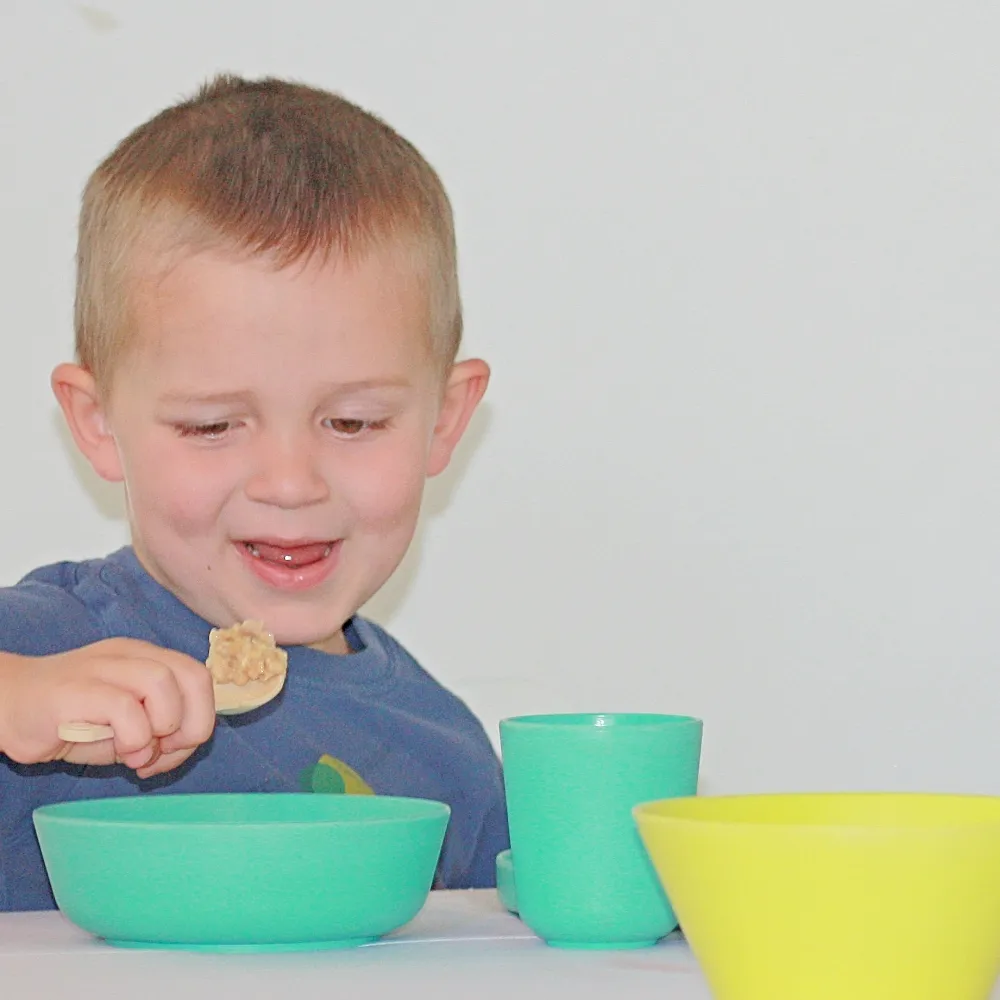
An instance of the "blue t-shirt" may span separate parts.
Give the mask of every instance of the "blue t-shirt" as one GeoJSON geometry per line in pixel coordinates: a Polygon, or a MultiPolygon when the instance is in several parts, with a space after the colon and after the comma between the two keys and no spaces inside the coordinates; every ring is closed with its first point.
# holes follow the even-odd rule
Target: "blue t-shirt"
{"type": "MultiPolygon", "coordinates": [[[[68,800],[140,794],[222,792],[366,792],[434,799],[448,803],[452,811],[435,883],[440,889],[493,886],[496,854],[509,846],[500,762],[478,720],[462,702],[425,672],[399,644],[374,623],[355,615],[344,628],[351,655],[333,655],[302,647],[289,647],[289,668],[284,690],[276,700],[246,716],[218,716],[214,736],[176,770],[142,781],[126,768],[59,764],[19,765],[0,753],[0,910],[48,909],[55,906],[34,831],[31,812],[40,805],[68,800]]],[[[34,571],[14,587],[0,588],[0,649],[26,655],[51,655],[111,637],[134,637],[205,660],[210,626],[146,573],[129,547],[103,559],[51,565],[34,571]]]]}

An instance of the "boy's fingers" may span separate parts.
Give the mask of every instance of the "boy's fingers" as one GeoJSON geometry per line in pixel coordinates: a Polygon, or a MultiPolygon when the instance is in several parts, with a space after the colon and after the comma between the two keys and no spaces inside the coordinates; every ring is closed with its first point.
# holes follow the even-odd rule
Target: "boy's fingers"
{"type": "Polygon", "coordinates": [[[170,739],[170,750],[194,747],[206,741],[214,731],[215,719],[214,696],[211,675],[203,663],[176,651],[143,646],[141,657],[131,650],[128,659],[114,663],[113,674],[110,668],[105,678],[128,688],[144,706],[154,735],[170,739]]]}
{"type": "MultiPolygon", "coordinates": [[[[148,716],[143,706],[133,693],[126,689],[112,684],[94,683],[74,692],[72,713],[64,712],[60,714],[73,714],[74,718],[61,718],[60,722],[84,722],[110,726],[114,733],[113,749],[121,757],[138,752],[150,745],[154,737],[148,716]]],[[[107,755],[107,749],[104,745],[112,741],[103,741],[92,745],[102,757],[107,755]]]]}
{"type": "Polygon", "coordinates": [[[155,765],[161,757],[159,741],[154,738],[149,745],[138,750],[129,752],[116,751],[115,760],[135,771],[142,776],[142,771],[155,765]]]}
{"type": "Polygon", "coordinates": [[[207,741],[214,731],[216,719],[214,692],[211,674],[204,664],[183,655],[165,651],[169,654],[164,660],[173,670],[182,700],[181,724],[178,729],[167,736],[164,749],[171,751],[195,747],[207,741]]]}
{"type": "Polygon", "coordinates": [[[163,752],[152,762],[148,765],[137,769],[136,773],[139,778],[144,779],[173,770],[185,762],[194,752],[194,747],[170,752],[163,752]]]}
{"type": "Polygon", "coordinates": [[[175,674],[169,665],[152,656],[148,656],[108,662],[98,674],[105,682],[127,690],[141,703],[149,720],[152,733],[157,736],[169,735],[180,727],[184,708],[184,700],[175,674]]]}
{"type": "MultiPolygon", "coordinates": [[[[146,777],[153,773],[160,773],[177,764],[160,765],[167,756],[161,750],[158,740],[154,738],[148,745],[137,750],[123,751],[117,750],[113,739],[84,744],[70,744],[66,752],[59,758],[69,763],[98,766],[109,766],[115,764],[121,764],[135,771],[141,777],[146,777]]],[[[189,750],[184,752],[185,756],[193,752],[189,750]]]]}

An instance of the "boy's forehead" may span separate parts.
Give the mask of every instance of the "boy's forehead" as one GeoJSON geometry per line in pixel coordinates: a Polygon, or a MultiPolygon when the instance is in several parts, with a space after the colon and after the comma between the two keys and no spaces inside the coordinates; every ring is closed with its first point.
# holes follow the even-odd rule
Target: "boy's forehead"
{"type": "Polygon", "coordinates": [[[210,364],[218,349],[249,352],[261,347],[259,338],[269,331],[277,338],[285,338],[288,351],[304,344],[322,348],[328,357],[339,347],[357,353],[370,349],[384,357],[388,352],[402,366],[432,355],[430,301],[425,269],[407,247],[385,246],[359,259],[317,255],[288,262],[279,261],[273,254],[252,252],[226,245],[204,246],[171,247],[156,253],[147,248],[137,257],[132,279],[129,342],[124,347],[132,361],[172,358],[210,364]]]}
{"type": "Polygon", "coordinates": [[[393,295],[404,295],[425,308],[430,280],[428,260],[406,243],[385,243],[362,255],[347,256],[333,252],[306,254],[286,261],[275,251],[241,247],[220,239],[212,242],[205,240],[172,244],[148,244],[137,248],[130,271],[129,294],[139,306],[149,306],[178,298],[185,307],[210,304],[232,305],[231,293],[242,285],[250,287],[270,277],[282,279],[290,298],[308,298],[325,289],[340,296],[362,293],[365,285],[377,285],[383,292],[382,301],[389,302],[393,295]]]}

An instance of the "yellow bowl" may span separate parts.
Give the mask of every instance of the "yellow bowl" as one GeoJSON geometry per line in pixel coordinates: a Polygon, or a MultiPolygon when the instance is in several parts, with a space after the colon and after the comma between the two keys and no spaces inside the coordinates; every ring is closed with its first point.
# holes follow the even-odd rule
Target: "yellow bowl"
{"type": "Polygon", "coordinates": [[[858,794],[790,794],[670,799],[636,806],[634,813],[641,836],[692,949],[717,1000],[987,1000],[1000,972],[1000,797],[978,796],[862,793],[858,794]]]}

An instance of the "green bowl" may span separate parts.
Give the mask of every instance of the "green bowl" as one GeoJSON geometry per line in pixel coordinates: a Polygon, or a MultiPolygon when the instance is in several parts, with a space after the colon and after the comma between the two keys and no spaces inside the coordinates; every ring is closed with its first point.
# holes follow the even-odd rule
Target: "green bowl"
{"type": "Polygon", "coordinates": [[[397,797],[297,794],[206,794],[113,798],[62,803],[42,807],[34,811],[34,823],[56,902],[71,922],[117,946],[237,951],[294,950],[347,947],[368,943],[410,921],[424,905],[431,887],[450,814],[449,806],[435,801],[397,797]]]}

